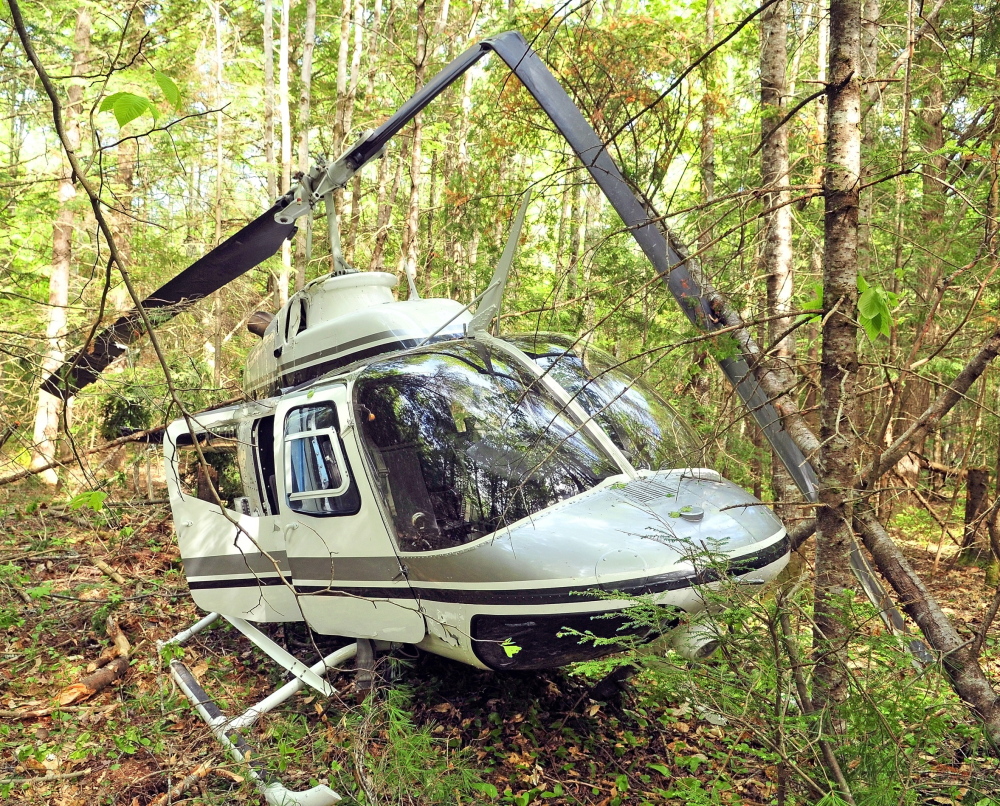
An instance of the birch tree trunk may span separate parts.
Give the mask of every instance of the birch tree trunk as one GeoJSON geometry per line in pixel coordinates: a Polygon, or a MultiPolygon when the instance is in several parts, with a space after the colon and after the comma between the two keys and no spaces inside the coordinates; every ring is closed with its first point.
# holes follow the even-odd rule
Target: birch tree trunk
{"type": "MultiPolygon", "coordinates": [[[[403,246],[401,260],[403,272],[411,284],[415,283],[417,262],[422,156],[421,151],[422,129],[422,115],[417,115],[413,121],[410,151],[410,193],[403,235],[403,246]]],[[[425,81],[427,62],[426,0],[418,0],[416,12],[416,44],[414,78],[414,90],[420,89],[425,81]]]]}
{"type": "Polygon", "coordinates": [[[826,173],[824,178],[825,242],[823,269],[824,314],[822,332],[820,420],[820,504],[817,515],[815,575],[814,642],[815,669],[813,694],[815,706],[831,715],[847,695],[846,645],[850,632],[844,601],[854,586],[848,559],[852,540],[852,493],[855,463],[859,454],[854,419],[856,402],[857,348],[856,316],[859,188],[861,167],[860,76],[861,0],[831,0],[826,173]]]}
{"type": "MultiPolygon", "coordinates": [[[[46,351],[41,363],[41,377],[46,377],[60,366],[64,359],[63,340],[66,330],[69,281],[72,256],[72,236],[74,225],[74,214],[72,203],[76,195],[76,190],[67,166],[58,186],[59,209],[53,227],[53,251],[49,288],[46,330],[46,351]]],[[[63,410],[59,399],[39,389],[33,432],[32,468],[50,464],[55,457],[60,416],[63,410]]],[[[74,77],[85,74],[91,35],[91,18],[89,8],[81,4],[77,11],[74,35],[74,50],[71,73],[74,77]]],[[[69,145],[75,151],[79,149],[81,140],[79,122],[82,112],[83,84],[80,80],[70,79],[67,91],[68,103],[64,112],[64,124],[69,145]]],[[[56,470],[49,468],[38,475],[47,484],[54,485],[59,482],[56,470]]]]}
{"type": "MultiPolygon", "coordinates": [[[[213,208],[215,223],[213,245],[218,245],[222,239],[223,206],[224,196],[223,190],[225,165],[223,147],[223,114],[222,109],[223,85],[223,46],[221,16],[221,3],[216,0],[211,6],[214,31],[214,55],[215,59],[214,92],[214,101],[218,110],[215,114],[215,179],[213,208]]],[[[215,387],[221,386],[221,345],[223,329],[221,318],[223,314],[221,301],[222,289],[213,293],[211,307],[204,310],[203,323],[207,336],[203,349],[206,364],[212,374],[215,387]]]]}
{"type": "MultiPolygon", "coordinates": [[[[289,191],[291,182],[291,132],[289,94],[289,12],[291,0],[282,0],[279,34],[279,77],[278,100],[281,135],[280,145],[281,175],[280,192],[282,196],[289,191]]],[[[285,305],[289,295],[289,285],[292,269],[291,243],[286,239],[281,246],[281,267],[278,282],[278,306],[285,305]]]]}
{"type": "MultiPolygon", "coordinates": [[[[361,73],[362,53],[366,56],[370,66],[367,71],[366,82],[369,98],[373,95],[375,72],[378,65],[379,43],[380,45],[379,27],[381,19],[381,0],[374,0],[371,23],[372,35],[367,38],[367,47],[365,33],[365,13],[363,0],[356,0],[354,14],[354,49],[352,61],[350,84],[351,111],[355,105],[361,73]]],[[[353,265],[358,233],[361,221],[361,210],[360,203],[362,195],[361,173],[359,171],[352,180],[350,222],[344,243],[345,260],[349,265],[353,265]]]]}
{"type": "Polygon", "coordinates": [[[274,144],[275,136],[274,113],[275,92],[274,79],[273,28],[273,0],[264,0],[263,26],[264,78],[264,140],[268,196],[268,203],[273,204],[277,198],[277,177],[275,169],[275,153],[274,144]]]}
{"type": "MultiPolygon", "coordinates": [[[[700,148],[700,180],[704,202],[710,205],[715,199],[716,168],[715,163],[715,123],[717,80],[715,69],[715,59],[710,56],[705,59],[702,75],[704,86],[702,109],[700,148]]],[[[701,409],[708,406],[711,388],[708,372],[710,356],[703,344],[696,344],[691,347],[693,371],[689,387],[698,405],[693,415],[700,420],[704,417],[701,409]]],[[[710,246],[714,238],[714,228],[709,224],[702,228],[698,244],[701,264],[708,266],[711,262],[710,246]]],[[[715,39],[715,0],[706,0],[706,45],[711,47],[715,39]]],[[[706,220],[710,222],[714,213],[710,206],[706,220]]]]}
{"type": "MultiPolygon", "coordinates": [[[[316,0],[307,0],[305,33],[303,41],[298,116],[299,135],[298,140],[298,170],[305,174],[309,171],[309,136],[311,93],[312,61],[315,42],[316,16],[316,0]]],[[[311,235],[309,224],[299,227],[296,239],[296,268],[295,291],[302,290],[306,281],[308,253],[307,242],[311,235]]]]}
{"type": "MultiPolygon", "coordinates": [[[[788,128],[784,125],[776,127],[784,115],[787,76],[787,1],[781,0],[764,11],[761,17],[761,44],[760,67],[761,94],[761,173],[764,192],[762,199],[764,208],[763,223],[762,271],[767,277],[768,340],[772,365],[784,388],[789,391],[794,385],[794,337],[788,332],[792,324],[793,264],[789,172],[788,128]]],[[[772,482],[777,513],[784,519],[794,514],[788,503],[798,498],[797,489],[786,468],[772,451],[772,482]]]]}

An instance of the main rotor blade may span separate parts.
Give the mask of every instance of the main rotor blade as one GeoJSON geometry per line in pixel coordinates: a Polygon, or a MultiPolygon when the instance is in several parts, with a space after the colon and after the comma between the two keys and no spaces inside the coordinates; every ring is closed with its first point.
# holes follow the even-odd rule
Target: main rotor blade
{"type": "MultiPolygon", "coordinates": [[[[226,285],[277,252],[282,242],[294,232],[295,224],[278,224],[274,215],[287,205],[287,199],[280,199],[275,205],[144,299],[141,304],[152,324],[157,325],[167,321],[194,303],[226,285]]],[[[145,331],[139,309],[134,309],[97,334],[89,344],[66,362],[43,382],[42,387],[48,393],[67,400],[95,380],[105,368],[124,353],[127,346],[140,338],[145,331]]]]}

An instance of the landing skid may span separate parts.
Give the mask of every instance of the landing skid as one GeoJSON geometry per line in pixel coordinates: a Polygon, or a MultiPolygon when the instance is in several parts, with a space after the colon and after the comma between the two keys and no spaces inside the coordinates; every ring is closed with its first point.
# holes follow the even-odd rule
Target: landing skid
{"type": "MultiPolygon", "coordinates": [[[[327,697],[333,694],[333,688],[321,676],[355,657],[359,644],[351,644],[330,654],[314,665],[308,667],[250,624],[240,619],[224,617],[269,657],[290,672],[293,678],[239,715],[228,717],[201,686],[183,662],[175,659],[169,665],[171,675],[180,689],[193,704],[216,738],[236,761],[246,766],[249,775],[269,806],[332,806],[341,800],[340,796],[325,784],[300,792],[289,790],[269,771],[257,761],[252,761],[251,748],[240,732],[251,727],[259,717],[283,703],[308,684],[327,697]]],[[[159,649],[171,645],[181,645],[219,619],[219,613],[212,613],[168,640],[157,643],[159,649]]]]}

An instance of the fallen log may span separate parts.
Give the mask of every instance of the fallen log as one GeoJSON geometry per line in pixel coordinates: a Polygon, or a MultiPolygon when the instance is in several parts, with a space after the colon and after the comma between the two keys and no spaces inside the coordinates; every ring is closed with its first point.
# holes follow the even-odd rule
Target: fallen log
{"type": "Polygon", "coordinates": [[[198,766],[188,775],[167,791],[161,794],[149,803],[148,806],[164,806],[175,801],[196,784],[212,773],[215,765],[215,759],[209,759],[198,766]]]}
{"type": "Polygon", "coordinates": [[[88,699],[124,677],[129,667],[129,657],[131,646],[113,617],[109,616],[106,623],[107,631],[113,642],[113,647],[105,651],[99,659],[87,669],[90,673],[77,682],[63,689],[56,699],[58,705],[63,706],[75,704],[88,699]]]}

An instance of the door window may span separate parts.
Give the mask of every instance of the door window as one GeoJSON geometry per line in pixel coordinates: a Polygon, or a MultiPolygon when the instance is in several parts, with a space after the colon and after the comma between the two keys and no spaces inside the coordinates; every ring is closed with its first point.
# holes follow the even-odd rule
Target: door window
{"type": "Polygon", "coordinates": [[[176,445],[176,457],[179,487],[182,493],[213,504],[219,501],[228,509],[243,512],[247,507],[238,454],[238,444],[235,425],[220,425],[207,432],[196,432],[197,448],[190,433],[180,433],[176,445]]]}
{"type": "Polygon", "coordinates": [[[286,418],[284,442],[286,503],[292,511],[315,515],[344,515],[356,513],[360,507],[360,497],[349,470],[340,438],[335,407],[330,402],[297,407],[289,411],[286,418]]]}

